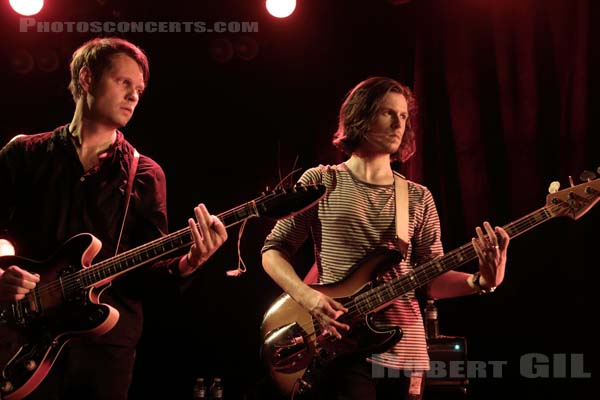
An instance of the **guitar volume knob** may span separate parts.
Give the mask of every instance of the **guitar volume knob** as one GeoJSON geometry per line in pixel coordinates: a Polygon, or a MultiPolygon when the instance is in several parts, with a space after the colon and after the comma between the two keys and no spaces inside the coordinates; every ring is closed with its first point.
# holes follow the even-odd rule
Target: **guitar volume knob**
{"type": "Polygon", "coordinates": [[[8,393],[12,391],[13,391],[14,388],[11,382],[9,381],[3,381],[0,385],[0,392],[4,393],[8,393]]]}
{"type": "Polygon", "coordinates": [[[30,360],[26,360],[23,364],[24,368],[28,371],[32,371],[36,369],[37,368],[37,364],[35,360],[29,359],[30,360]]]}

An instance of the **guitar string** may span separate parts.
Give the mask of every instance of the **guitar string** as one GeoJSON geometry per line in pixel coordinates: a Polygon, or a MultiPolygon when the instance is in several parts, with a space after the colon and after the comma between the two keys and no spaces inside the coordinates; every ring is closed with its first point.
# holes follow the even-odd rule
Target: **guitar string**
{"type": "MultiPolygon", "coordinates": [[[[371,303],[372,298],[376,298],[380,292],[392,289],[392,293],[399,290],[406,290],[406,292],[427,283],[434,277],[444,272],[448,271],[475,259],[477,255],[471,243],[467,243],[447,253],[443,257],[457,264],[452,267],[441,271],[435,266],[441,264],[439,259],[431,260],[422,265],[416,270],[396,278],[355,297],[348,303],[343,304],[349,311],[343,315],[350,320],[368,314],[372,311],[365,313],[359,311],[366,307],[372,310],[371,303]],[[425,275],[426,281],[422,283],[415,279],[415,275],[425,275]],[[455,257],[458,253],[463,257],[457,261],[455,257]],[[415,281],[417,281],[417,286],[410,287],[415,281]]],[[[561,205],[552,205],[543,207],[513,222],[506,225],[504,229],[513,230],[517,231],[510,237],[515,237],[536,226],[552,218],[551,214],[547,211],[556,211],[561,205]],[[536,215],[540,215],[541,219],[537,218],[536,215]]],[[[311,335],[316,334],[317,330],[322,328],[320,321],[316,319],[305,324],[298,325],[306,332],[312,324],[315,330],[311,335]]],[[[390,299],[381,303],[381,305],[394,299],[399,295],[393,295],[390,299]]]]}
{"type": "MultiPolygon", "coordinates": [[[[164,251],[165,247],[168,243],[181,243],[182,248],[186,245],[183,241],[187,238],[191,243],[191,231],[188,226],[167,236],[156,239],[148,243],[118,255],[116,259],[110,261],[105,260],[86,268],[77,271],[65,277],[62,281],[56,280],[48,284],[41,286],[37,292],[37,296],[59,293],[62,291],[70,291],[82,285],[80,283],[88,278],[93,277],[96,273],[100,276],[101,273],[109,272],[111,268],[130,260],[134,261],[151,248],[155,249],[159,247],[164,251]]],[[[170,244],[168,252],[175,251],[180,247],[171,247],[170,244]]],[[[228,217],[224,212],[220,219],[228,217]]],[[[86,288],[86,284],[81,288],[86,288]]]]}
{"type": "MultiPolygon", "coordinates": [[[[166,236],[162,237],[121,254],[115,259],[104,260],[90,267],[78,271],[70,275],[64,279],[62,285],[60,281],[55,281],[53,288],[51,284],[45,285],[46,289],[41,288],[37,291],[43,295],[52,292],[56,293],[62,291],[61,286],[65,288],[64,290],[72,290],[80,288],[80,279],[91,276],[93,279],[95,273],[100,273],[110,268],[117,266],[127,260],[136,262],[135,257],[146,256],[149,249],[157,249],[159,244],[164,253],[165,244],[179,241],[179,245],[175,247],[171,247],[167,252],[159,255],[155,255],[154,258],[157,258],[186,246],[193,242],[191,235],[191,229],[187,227],[166,236]],[[182,239],[186,239],[185,243],[182,239]]],[[[217,217],[222,220],[244,209],[252,208],[252,211],[265,203],[290,192],[295,193],[318,189],[320,185],[310,184],[303,184],[303,185],[268,193],[253,200],[218,215],[217,217]]],[[[141,264],[134,265],[128,269],[139,267],[141,264]]],[[[247,219],[257,215],[250,213],[247,219]]],[[[236,220],[235,224],[241,222],[244,218],[236,220]]],[[[153,257],[150,257],[144,263],[151,261],[153,257]]],[[[126,267],[123,272],[128,271],[126,267]]],[[[85,287],[92,286],[87,284],[85,287]]],[[[227,227],[234,225],[230,224],[227,227]]]]}
{"type": "MultiPolygon", "coordinates": [[[[70,291],[80,286],[80,280],[86,278],[82,275],[93,276],[94,273],[99,273],[122,263],[127,259],[135,261],[135,258],[148,252],[148,249],[160,247],[164,251],[165,244],[180,241],[180,247],[171,248],[169,252],[175,251],[180,248],[185,246],[193,241],[191,238],[191,229],[187,227],[168,235],[154,240],[150,242],[120,254],[116,259],[105,260],[93,265],[88,268],[82,269],[68,276],[61,282],[58,280],[35,289],[36,294],[28,294],[28,296],[35,297],[58,293],[62,291],[61,286],[66,291],[70,291]],[[188,239],[186,245],[181,239],[188,239]],[[124,259],[118,263],[119,259],[124,259]]],[[[235,214],[244,209],[248,209],[252,204],[256,205],[265,203],[275,197],[278,197],[287,192],[283,191],[278,193],[268,193],[242,205],[236,207],[216,216],[220,219],[223,220],[235,214]]],[[[303,185],[301,190],[317,187],[316,185],[303,185]]],[[[21,299],[21,303],[32,299],[21,299]]],[[[246,219],[256,215],[250,214],[246,219]]]]}
{"type": "MultiPolygon", "coordinates": [[[[120,255],[122,258],[126,258],[130,253],[135,254],[137,250],[138,255],[150,247],[154,246],[154,242],[158,242],[164,239],[169,238],[172,243],[175,238],[180,238],[186,235],[189,237],[191,232],[189,227],[186,227],[170,235],[157,239],[147,244],[131,250],[120,255]]],[[[60,292],[60,282],[54,282],[54,288],[52,283],[44,286],[40,287],[36,294],[28,294],[26,298],[18,302],[23,302],[27,300],[27,297],[33,297],[51,293],[53,291],[60,292]]],[[[532,213],[525,216],[511,224],[506,225],[516,227],[520,224],[524,224],[527,228],[528,219],[535,214],[548,209],[559,209],[561,205],[545,206],[532,213]]],[[[360,302],[352,301],[353,303],[349,308],[348,316],[353,316],[360,307],[370,303],[369,297],[370,296],[365,296],[360,302]]],[[[253,202],[251,201],[221,214],[217,217],[223,219],[249,206],[253,202]]],[[[402,288],[402,287],[408,276],[407,274],[392,281],[388,286],[390,286],[402,288]]],[[[87,272],[93,272],[89,270],[98,269],[103,262],[100,263],[85,269],[77,271],[77,273],[72,275],[81,274],[87,272]]],[[[77,288],[78,279],[70,276],[65,279],[66,283],[70,277],[71,282],[68,282],[70,291],[73,289],[72,282],[77,288]]],[[[428,273],[428,268],[432,262],[427,262],[418,272],[428,273]]],[[[467,244],[447,254],[446,256],[464,250],[463,247],[471,246],[472,251],[472,244],[467,244]]],[[[384,290],[383,286],[379,286],[366,293],[372,292],[380,292],[384,290]]],[[[254,200],[255,201],[261,199],[264,201],[270,196],[277,196],[277,194],[269,194],[254,200]]],[[[550,218],[548,215],[541,221],[532,221],[534,222],[531,227],[541,223],[550,218]]],[[[314,326],[321,328],[319,320],[317,320],[314,326]]],[[[414,276],[415,272],[411,273],[409,278],[414,276]]],[[[371,293],[370,298],[373,298],[373,294],[371,293]]],[[[305,330],[308,326],[303,326],[305,330]]],[[[391,300],[396,297],[395,295],[391,300]]]]}
{"type": "MultiPolygon", "coordinates": [[[[455,268],[476,258],[477,255],[471,243],[468,243],[460,247],[449,252],[442,256],[449,265],[456,264],[448,268],[439,269],[439,265],[443,264],[442,260],[436,258],[424,264],[419,268],[408,274],[403,275],[388,282],[388,285],[381,285],[364,294],[362,303],[357,303],[357,308],[365,304],[370,305],[370,298],[376,297],[379,299],[381,292],[390,291],[386,286],[392,286],[400,289],[404,286],[409,287],[409,290],[415,287],[420,286],[426,283],[432,278],[442,273],[455,268]],[[420,282],[422,277],[426,277],[425,282],[420,282]],[[375,296],[371,295],[375,292],[375,296]]],[[[512,234],[512,238],[518,235],[531,228],[544,222],[550,218],[549,214],[543,212],[548,210],[544,207],[505,226],[506,230],[513,231],[516,227],[516,232],[512,234]],[[536,217],[536,215],[542,218],[536,217]]],[[[390,300],[398,296],[393,295],[390,300]]]]}
{"type": "MultiPolygon", "coordinates": [[[[235,208],[220,215],[221,219],[223,219],[248,206],[248,203],[235,208]]],[[[190,231],[189,227],[176,232],[172,235],[169,235],[170,238],[180,237],[183,235],[187,235],[189,239],[190,231]]],[[[37,296],[49,293],[53,290],[60,291],[60,283],[56,283],[55,288],[47,287],[44,294],[43,287],[38,291],[37,296]]],[[[363,303],[354,301],[355,306],[350,308],[354,308],[358,309],[366,303],[370,304],[370,299],[366,296],[362,302],[363,303]]],[[[65,286],[65,290],[72,290],[74,286],[70,283],[74,283],[76,288],[78,283],[77,279],[71,279],[73,282],[67,282],[65,286]]],[[[139,247],[137,253],[142,252],[141,247],[152,247],[154,241],[147,245],[139,247]]],[[[78,271],[78,273],[86,272],[94,267],[91,267],[87,269],[78,271]]],[[[349,310],[348,315],[350,316],[354,314],[354,310],[349,310]]],[[[127,252],[120,256],[125,257],[129,254],[127,252]]],[[[421,269],[426,272],[426,265],[421,269]]],[[[373,292],[377,294],[380,288],[376,288],[379,289],[373,292]]],[[[395,282],[401,284],[398,286],[402,287],[402,282],[395,282]]],[[[156,241],[159,241],[164,238],[160,238],[156,241]]],[[[320,328],[320,324],[316,325],[320,328]]],[[[523,218],[524,221],[527,218],[523,218]]],[[[66,282],[69,279],[65,279],[66,282]]],[[[46,286],[52,286],[51,284],[46,286]]],[[[96,267],[100,264],[99,262],[96,267]]],[[[134,255],[135,251],[133,251],[134,255]]]]}

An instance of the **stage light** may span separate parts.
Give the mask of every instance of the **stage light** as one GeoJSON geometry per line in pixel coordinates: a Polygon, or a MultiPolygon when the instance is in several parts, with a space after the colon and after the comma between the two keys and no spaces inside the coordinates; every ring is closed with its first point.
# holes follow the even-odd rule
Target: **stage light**
{"type": "Polygon", "coordinates": [[[28,50],[20,49],[11,55],[9,61],[12,67],[13,71],[21,75],[26,75],[32,72],[34,68],[34,59],[32,55],[28,50]]]}
{"type": "Polygon", "coordinates": [[[235,46],[235,50],[237,55],[240,59],[245,61],[249,61],[257,57],[259,50],[259,46],[256,40],[252,38],[246,36],[242,36],[236,40],[235,46]]]}
{"type": "Polygon", "coordinates": [[[212,59],[221,63],[225,63],[230,61],[234,55],[234,50],[233,45],[229,39],[219,38],[212,41],[209,49],[212,59]]]}
{"type": "Polygon", "coordinates": [[[266,0],[266,7],[269,13],[273,16],[279,18],[283,18],[287,17],[292,14],[295,9],[296,5],[296,0],[266,0]]]}
{"type": "Polygon", "coordinates": [[[44,4],[44,0],[9,0],[9,2],[15,12],[24,16],[29,16],[37,14],[42,8],[44,4]]]}
{"type": "Polygon", "coordinates": [[[57,52],[53,50],[48,49],[44,49],[39,52],[36,57],[36,63],[39,70],[43,72],[49,73],[53,72],[57,70],[60,62],[57,52]]]}

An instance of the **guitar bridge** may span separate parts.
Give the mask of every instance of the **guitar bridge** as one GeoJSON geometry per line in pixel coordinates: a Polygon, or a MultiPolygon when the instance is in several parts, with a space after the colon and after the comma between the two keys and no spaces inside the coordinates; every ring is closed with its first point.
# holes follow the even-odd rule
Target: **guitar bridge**
{"type": "Polygon", "coordinates": [[[306,367],[311,362],[311,350],[306,331],[295,322],[283,326],[270,332],[267,336],[262,348],[263,358],[269,362],[276,371],[288,373],[298,371],[306,367]]]}

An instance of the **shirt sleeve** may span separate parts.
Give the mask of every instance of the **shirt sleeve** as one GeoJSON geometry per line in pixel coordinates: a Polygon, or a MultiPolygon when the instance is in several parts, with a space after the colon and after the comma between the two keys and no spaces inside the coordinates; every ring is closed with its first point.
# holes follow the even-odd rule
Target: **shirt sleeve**
{"type": "Polygon", "coordinates": [[[19,170],[19,165],[21,165],[22,157],[19,144],[17,139],[13,139],[0,150],[0,238],[11,240],[7,231],[10,218],[15,206],[15,195],[17,188],[17,174],[19,170]]]}
{"type": "MultiPolygon", "coordinates": [[[[296,215],[278,221],[266,239],[263,247],[261,253],[273,249],[278,250],[290,261],[299,248],[307,239],[313,225],[317,221],[318,213],[318,204],[296,215]]],[[[298,182],[304,184],[322,184],[322,174],[319,168],[311,168],[304,173],[298,182]]]]}
{"type": "Polygon", "coordinates": [[[441,239],[441,230],[439,218],[435,203],[433,197],[427,188],[421,186],[422,190],[420,201],[423,206],[421,211],[415,215],[415,223],[412,241],[413,249],[413,262],[419,265],[439,256],[443,255],[443,247],[441,239]]]}

